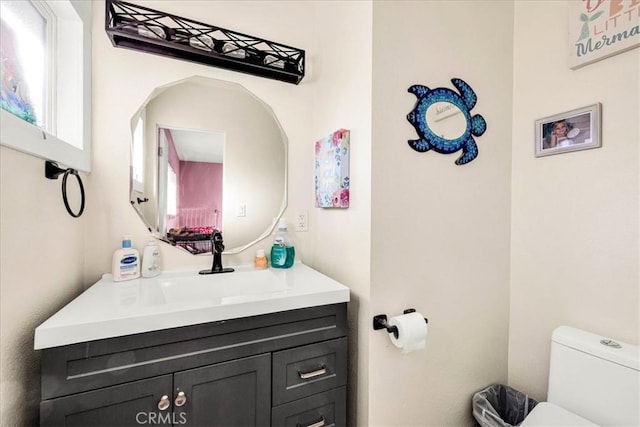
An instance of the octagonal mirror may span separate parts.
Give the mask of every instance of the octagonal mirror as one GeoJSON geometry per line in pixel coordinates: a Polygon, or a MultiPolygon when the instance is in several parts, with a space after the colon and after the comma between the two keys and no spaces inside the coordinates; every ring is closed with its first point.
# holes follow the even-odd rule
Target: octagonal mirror
{"type": "Polygon", "coordinates": [[[131,119],[132,139],[130,198],[131,204],[150,231],[161,240],[194,254],[211,254],[210,236],[214,229],[222,231],[227,254],[237,253],[266,237],[272,232],[287,205],[287,138],[272,109],[264,102],[239,84],[197,76],[156,88],[131,119]]]}

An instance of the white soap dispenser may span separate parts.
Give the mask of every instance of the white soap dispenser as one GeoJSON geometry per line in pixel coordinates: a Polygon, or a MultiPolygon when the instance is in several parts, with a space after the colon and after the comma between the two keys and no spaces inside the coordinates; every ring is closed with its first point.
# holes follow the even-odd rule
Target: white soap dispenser
{"type": "Polygon", "coordinates": [[[143,277],[147,278],[154,277],[160,274],[160,250],[155,240],[150,240],[145,247],[143,251],[141,272],[143,277]]]}
{"type": "Polygon", "coordinates": [[[113,256],[112,269],[113,280],[117,282],[126,280],[135,279],[140,276],[140,259],[138,250],[131,246],[131,236],[125,235],[122,241],[122,246],[120,249],[116,250],[113,256]]]}

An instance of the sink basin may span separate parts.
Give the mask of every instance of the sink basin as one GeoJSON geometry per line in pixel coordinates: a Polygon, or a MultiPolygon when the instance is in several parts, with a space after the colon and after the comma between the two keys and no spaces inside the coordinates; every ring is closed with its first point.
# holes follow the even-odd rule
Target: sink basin
{"type": "Polygon", "coordinates": [[[34,349],[38,349],[178,327],[330,304],[349,302],[349,288],[301,263],[296,263],[292,268],[281,270],[274,269],[256,270],[251,266],[238,266],[234,272],[199,276],[198,270],[167,271],[154,278],[144,278],[123,282],[114,282],[110,274],[106,274],[96,283],[35,329],[34,349]]]}
{"type": "Polygon", "coordinates": [[[291,287],[285,281],[270,270],[240,270],[230,273],[209,275],[177,274],[166,274],[156,278],[163,295],[165,303],[171,304],[195,302],[216,305],[269,298],[281,294],[291,287]]]}

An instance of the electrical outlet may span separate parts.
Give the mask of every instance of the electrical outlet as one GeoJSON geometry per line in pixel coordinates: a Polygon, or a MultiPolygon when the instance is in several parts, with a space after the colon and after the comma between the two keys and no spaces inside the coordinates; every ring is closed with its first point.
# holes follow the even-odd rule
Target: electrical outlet
{"type": "Polygon", "coordinates": [[[308,215],[306,211],[298,211],[295,216],[295,231],[299,231],[304,232],[308,231],[308,215]]]}

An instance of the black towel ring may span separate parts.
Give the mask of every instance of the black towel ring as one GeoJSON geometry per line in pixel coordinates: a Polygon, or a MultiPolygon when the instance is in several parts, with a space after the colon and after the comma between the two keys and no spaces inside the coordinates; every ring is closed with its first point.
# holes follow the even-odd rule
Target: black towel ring
{"type": "Polygon", "coordinates": [[[62,195],[64,204],[67,211],[72,217],[77,218],[81,216],[84,210],[85,204],[85,193],[83,184],[77,170],[70,168],[65,169],[59,168],[55,162],[46,160],[45,165],[45,176],[49,179],[57,179],[60,174],[64,174],[62,182],[62,195]],[[81,197],[81,203],[79,211],[75,214],[69,205],[67,194],[67,179],[70,174],[75,176],[79,186],[81,197]]]}

